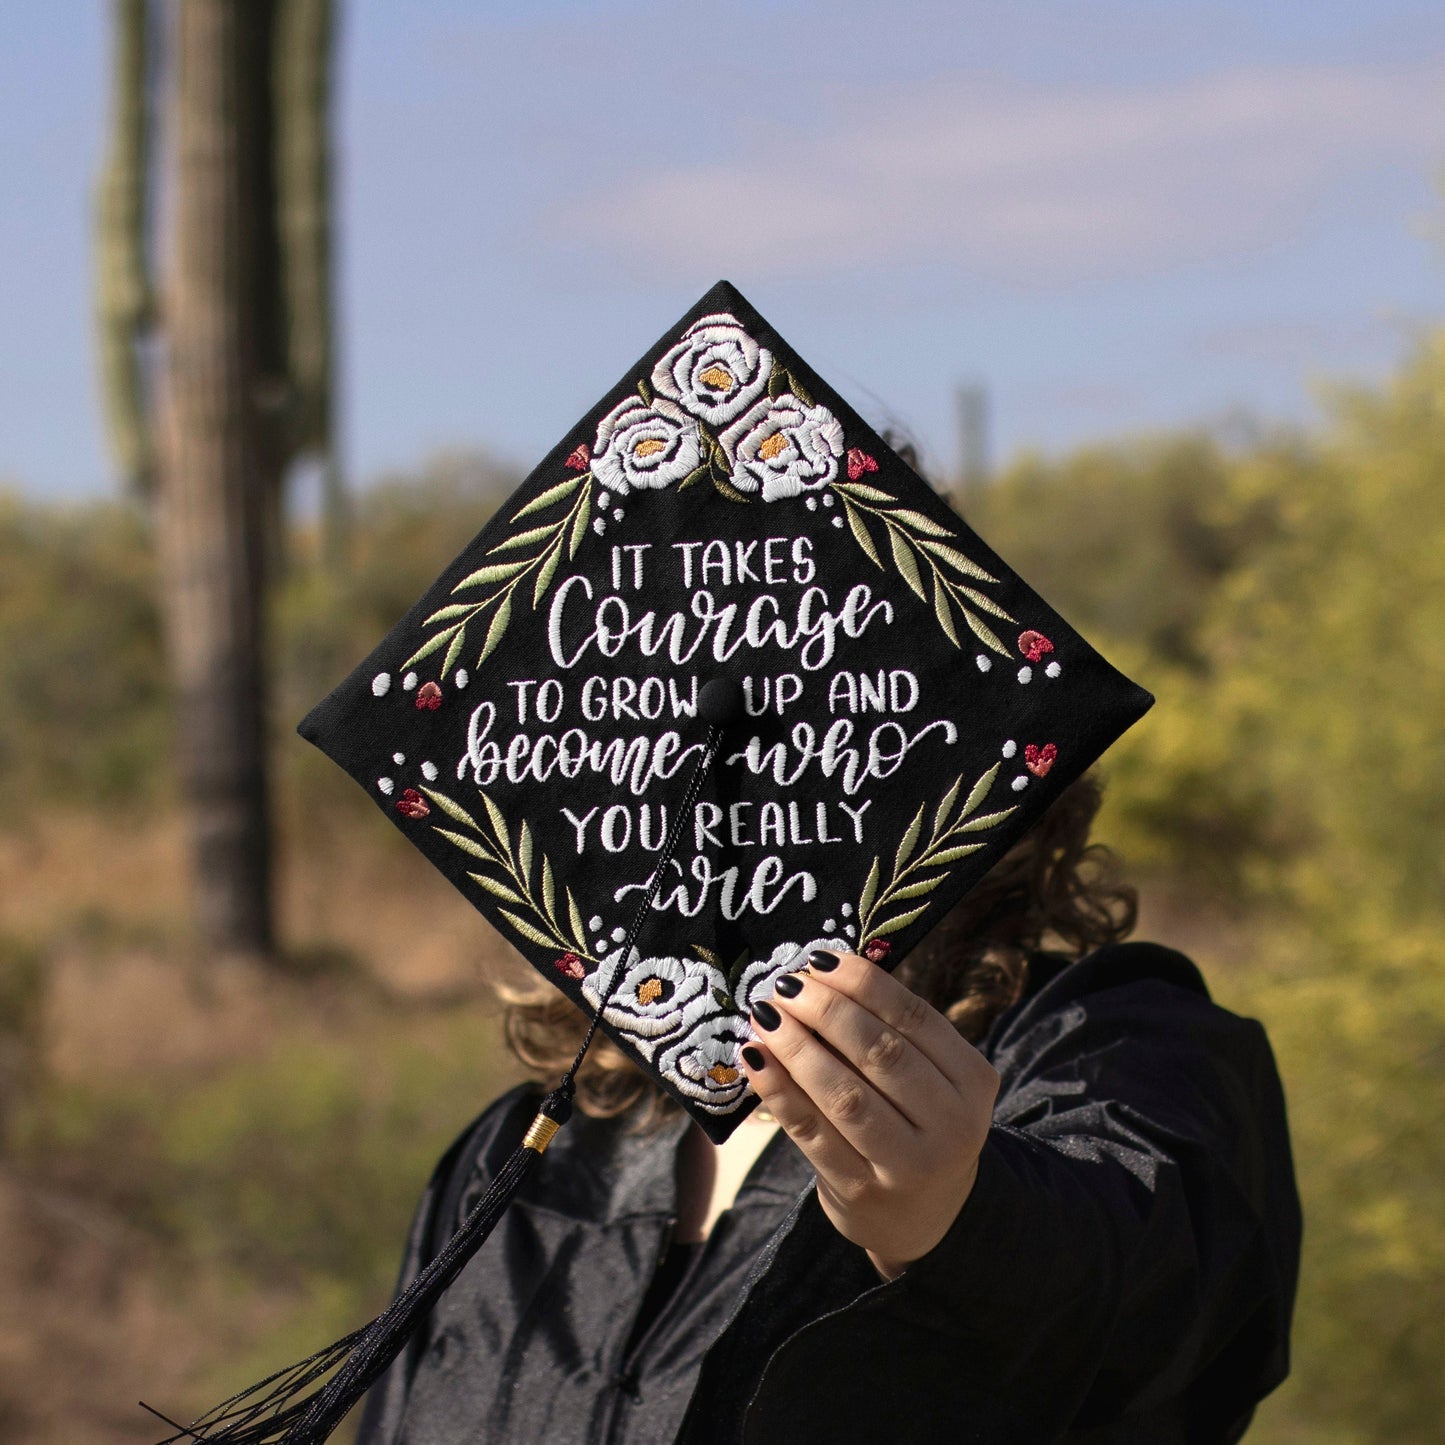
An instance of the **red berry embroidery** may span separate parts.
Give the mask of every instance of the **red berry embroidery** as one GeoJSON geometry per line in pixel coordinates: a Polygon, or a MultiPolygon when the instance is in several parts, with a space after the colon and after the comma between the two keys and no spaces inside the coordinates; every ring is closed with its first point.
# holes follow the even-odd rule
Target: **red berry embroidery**
{"type": "Polygon", "coordinates": [[[873,938],[867,942],[863,950],[864,956],[870,961],[879,965],[891,952],[892,946],[889,941],[879,938],[873,938]]]}
{"type": "Polygon", "coordinates": [[[439,685],[434,681],[427,681],[417,690],[415,705],[418,710],[426,710],[435,711],[441,707],[443,699],[443,694],[439,685]]]}
{"type": "Polygon", "coordinates": [[[878,463],[872,456],[864,452],[859,448],[849,448],[846,457],[847,473],[850,480],[857,481],[864,473],[876,472],[878,468],[878,463]]]}
{"type": "Polygon", "coordinates": [[[585,977],[586,970],[582,960],[574,953],[569,951],[554,960],[553,966],[560,973],[575,980],[580,980],[585,977]]]}
{"type": "Polygon", "coordinates": [[[1038,663],[1045,655],[1054,651],[1054,645],[1046,636],[1034,630],[1027,630],[1018,637],[1018,645],[1020,652],[1032,663],[1038,663]]]}
{"type": "Polygon", "coordinates": [[[398,812],[411,819],[419,819],[427,817],[431,810],[429,805],[417,790],[413,788],[406,788],[394,805],[398,812]]]}
{"type": "Polygon", "coordinates": [[[568,469],[579,472],[585,471],[590,463],[590,451],[588,445],[584,443],[578,445],[567,458],[564,464],[568,469]]]}
{"type": "Polygon", "coordinates": [[[1024,750],[1025,762],[1029,772],[1040,779],[1049,772],[1057,757],[1057,746],[1050,741],[1041,748],[1034,744],[1028,744],[1024,750]]]}

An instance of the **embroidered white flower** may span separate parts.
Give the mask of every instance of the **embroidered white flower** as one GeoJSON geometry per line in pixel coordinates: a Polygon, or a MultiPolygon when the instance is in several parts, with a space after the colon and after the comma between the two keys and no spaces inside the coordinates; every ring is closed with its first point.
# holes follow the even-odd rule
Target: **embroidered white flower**
{"type": "MultiPolygon", "coordinates": [[[[641,958],[635,949],[630,963],[610,991],[603,1018],[650,1060],[659,1042],[682,1034],[720,1009],[712,990],[725,987],[725,977],[706,963],[674,958],[641,958]]],[[[620,960],[620,950],[613,951],[583,982],[581,991],[586,1001],[596,1009],[602,991],[615,976],[620,960]]]]}
{"type": "Polygon", "coordinates": [[[662,1046],[655,1061],[659,1071],[681,1093],[712,1112],[725,1113],[732,1109],[747,1090],[748,1080],[738,1061],[739,1050],[752,1034],[747,1019],[728,1012],[717,1012],[694,1027],[685,1038],[662,1046]]]}
{"type": "Polygon", "coordinates": [[[825,407],[804,405],[798,398],[786,392],[776,399],[762,398],[720,435],[719,440],[732,466],[732,486],[745,493],[761,492],[764,502],[789,498],[827,485],[836,477],[844,446],[843,427],[825,407]]]}
{"type": "Polygon", "coordinates": [[[772,369],[773,355],[751,338],[731,314],[719,313],[698,319],[684,334],[683,339],[666,353],[655,365],[651,381],[659,397],[671,399],[710,425],[719,428],[735,418],[766,390],[772,369]]]}
{"type": "Polygon", "coordinates": [[[599,424],[591,467],[594,478],[603,487],[619,495],[625,495],[633,488],[660,489],[681,481],[702,462],[702,450],[696,422],[670,401],[658,397],[650,407],[634,395],[621,402],[599,424]]]}
{"type": "Polygon", "coordinates": [[[819,938],[804,944],[783,943],[778,945],[766,959],[755,959],[746,966],[734,991],[734,999],[738,1009],[744,1013],[750,1013],[756,1002],[771,997],[779,976],[802,969],[810,954],[816,950],[827,950],[837,952],[852,952],[851,946],[842,939],[832,938],[819,938]]]}

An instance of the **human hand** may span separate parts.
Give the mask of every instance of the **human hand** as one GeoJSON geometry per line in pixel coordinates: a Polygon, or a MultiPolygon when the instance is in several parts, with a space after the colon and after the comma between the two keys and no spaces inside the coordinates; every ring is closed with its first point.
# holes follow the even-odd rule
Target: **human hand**
{"type": "Polygon", "coordinates": [[[757,1038],[742,1049],[742,1059],[754,1090],[815,1168],[820,1205],[840,1233],[866,1250],[879,1274],[891,1279],[941,1241],[972,1190],[999,1085],[999,1074],[938,1011],[868,960],[858,955],[818,952],[811,955],[809,972],[780,977],[772,1001],[755,1004],[751,1018],[757,1038]]]}

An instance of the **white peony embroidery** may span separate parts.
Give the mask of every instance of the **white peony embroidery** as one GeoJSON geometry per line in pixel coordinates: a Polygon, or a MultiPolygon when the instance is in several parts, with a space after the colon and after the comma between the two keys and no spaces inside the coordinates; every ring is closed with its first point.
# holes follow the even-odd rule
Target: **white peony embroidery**
{"type": "Polygon", "coordinates": [[[771,353],[759,345],[730,314],[722,313],[701,318],[685,331],[683,338],[655,364],[651,381],[659,397],[670,399],[714,427],[724,426],[745,410],[767,387],[773,360],[771,353]]]}
{"type": "Polygon", "coordinates": [[[769,998],[773,993],[777,980],[782,974],[797,971],[805,965],[810,954],[816,950],[827,950],[837,952],[851,952],[851,945],[838,938],[820,938],[802,945],[789,943],[779,944],[766,959],[755,959],[744,969],[734,992],[734,1001],[741,1012],[750,1013],[756,1002],[769,998]]]}
{"type": "Polygon", "coordinates": [[[762,398],[720,435],[719,440],[732,465],[732,485],[744,493],[761,492],[764,502],[789,498],[827,485],[836,477],[844,446],[843,427],[824,406],[806,406],[796,397],[787,392],[775,399],[762,398]]]}
{"type": "Polygon", "coordinates": [[[661,489],[680,481],[699,466],[703,456],[696,422],[669,400],[658,398],[650,407],[633,395],[619,404],[599,424],[591,467],[594,478],[602,486],[619,495],[625,495],[633,488],[661,489]]]}
{"type": "Polygon", "coordinates": [[[718,1012],[694,1027],[684,1039],[662,1046],[657,1057],[657,1068],[681,1093],[712,1112],[725,1113],[731,1110],[747,1090],[748,1080],[738,1063],[738,1051],[752,1034],[747,1019],[728,1013],[718,1012]]]}
{"type": "MultiPolygon", "coordinates": [[[[650,1059],[659,1042],[679,1036],[720,1010],[712,989],[725,987],[726,979],[716,969],[700,962],[670,958],[639,958],[635,949],[631,963],[611,990],[603,1019],[650,1059]]],[[[613,951],[582,983],[583,998],[595,1009],[620,960],[620,950],[613,951]]]]}

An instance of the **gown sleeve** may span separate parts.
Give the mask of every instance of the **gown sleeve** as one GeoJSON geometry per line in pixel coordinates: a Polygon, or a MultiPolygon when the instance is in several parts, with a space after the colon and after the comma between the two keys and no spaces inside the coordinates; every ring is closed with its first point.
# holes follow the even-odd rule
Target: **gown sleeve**
{"type": "MultiPolygon", "coordinates": [[[[488,1173],[494,1146],[499,1136],[510,1141],[516,1133],[514,1116],[523,1111],[529,1120],[536,1107],[535,1091],[524,1085],[501,1096],[460,1134],[436,1164],[415,1211],[393,1295],[402,1292],[445,1246],[457,1226],[460,1203],[467,1185],[480,1173],[488,1173]]],[[[425,1324],[411,1336],[402,1352],[366,1392],[354,1445],[391,1445],[399,1438],[412,1378],[429,1341],[425,1324]]]]}
{"type": "Polygon", "coordinates": [[[1058,975],[1010,1019],[990,1051],[1003,1083],[973,1191],[944,1240],[899,1277],[797,1331],[772,1356],[747,1414],[747,1440],[886,1439],[888,1422],[920,1439],[1028,1443],[1089,1439],[1209,1442],[1238,1440],[1257,1402],[1285,1377],[1301,1227],[1280,1081],[1263,1027],[1214,1005],[1194,965],[1170,949],[1134,944],[1103,949],[1058,975]]]}

